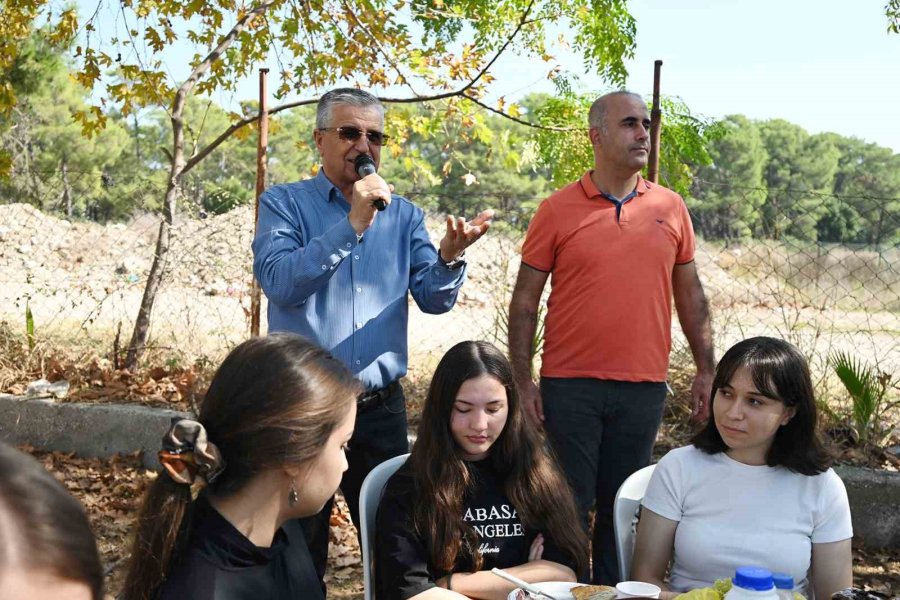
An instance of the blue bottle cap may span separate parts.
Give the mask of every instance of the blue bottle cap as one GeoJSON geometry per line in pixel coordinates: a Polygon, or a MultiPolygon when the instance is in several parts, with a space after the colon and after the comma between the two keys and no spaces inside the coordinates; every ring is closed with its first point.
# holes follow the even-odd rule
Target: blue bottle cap
{"type": "Polygon", "coordinates": [[[736,571],[732,581],[735,586],[754,591],[764,591],[774,589],[773,577],[771,572],[765,569],[754,567],[739,567],[736,571]]]}
{"type": "Polygon", "coordinates": [[[794,586],[794,581],[792,575],[785,573],[777,572],[772,574],[775,587],[779,589],[793,590],[794,586]]]}

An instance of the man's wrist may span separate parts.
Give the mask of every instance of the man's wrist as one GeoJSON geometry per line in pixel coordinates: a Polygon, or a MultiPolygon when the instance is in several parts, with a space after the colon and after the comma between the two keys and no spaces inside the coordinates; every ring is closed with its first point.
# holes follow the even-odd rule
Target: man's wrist
{"type": "Polygon", "coordinates": [[[456,270],[462,267],[465,263],[464,258],[465,254],[464,250],[461,254],[450,260],[446,260],[441,254],[441,250],[438,250],[438,262],[445,267],[450,270],[456,270]]]}

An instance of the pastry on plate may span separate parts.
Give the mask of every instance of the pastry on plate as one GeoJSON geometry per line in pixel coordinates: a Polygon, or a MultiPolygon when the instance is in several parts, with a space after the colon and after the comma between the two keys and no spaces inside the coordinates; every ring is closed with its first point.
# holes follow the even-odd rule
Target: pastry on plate
{"type": "Polygon", "coordinates": [[[576,600],[615,600],[617,593],[614,587],[599,585],[585,585],[571,588],[571,593],[576,600]]]}

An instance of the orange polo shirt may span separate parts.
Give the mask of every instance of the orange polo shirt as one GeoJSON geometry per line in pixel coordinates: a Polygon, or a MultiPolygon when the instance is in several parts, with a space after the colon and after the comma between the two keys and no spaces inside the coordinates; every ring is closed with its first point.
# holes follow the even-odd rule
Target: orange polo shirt
{"type": "Polygon", "coordinates": [[[609,380],[662,382],[666,380],[671,343],[672,273],[674,265],[689,263],[694,259],[695,237],[686,205],[679,195],[661,186],[647,182],[639,176],[634,197],[622,204],[617,218],[617,206],[598,192],[588,172],[579,181],[565,187],[542,202],[530,224],[522,252],[522,261],[532,268],[551,273],[551,290],[547,307],[541,375],[548,377],[585,377],[609,380]]]}

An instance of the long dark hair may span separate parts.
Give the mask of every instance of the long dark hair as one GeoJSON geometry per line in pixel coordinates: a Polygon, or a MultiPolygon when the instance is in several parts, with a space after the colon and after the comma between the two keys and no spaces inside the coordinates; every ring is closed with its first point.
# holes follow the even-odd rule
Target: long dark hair
{"type": "Polygon", "coordinates": [[[473,483],[450,430],[451,413],[459,389],[465,381],[486,375],[497,379],[507,390],[508,415],[505,427],[491,449],[489,457],[498,472],[505,475],[504,490],[526,527],[542,531],[551,531],[556,544],[571,556],[581,573],[587,570],[588,540],[582,528],[574,497],[564,477],[547,449],[542,436],[526,419],[513,378],[510,363],[499,350],[487,342],[469,341],[457,344],[447,352],[438,365],[431,382],[418,431],[418,437],[409,459],[418,497],[413,518],[416,529],[427,541],[427,550],[433,566],[450,573],[461,553],[467,554],[477,571],[482,565],[476,532],[462,520],[463,499],[473,483]]]}
{"type": "MultiPolygon", "coordinates": [[[[358,383],[341,363],[316,345],[297,335],[281,333],[245,341],[232,350],[217,371],[202,404],[198,420],[206,429],[209,440],[217,446],[226,465],[224,471],[208,486],[207,494],[225,498],[240,490],[259,473],[283,465],[301,465],[316,458],[333,431],[347,415],[360,389],[358,383]]],[[[189,536],[192,507],[190,486],[176,483],[163,468],[146,494],[138,519],[138,526],[127,576],[121,598],[125,600],[145,600],[151,597],[164,579],[172,559],[176,561],[189,536]]]]}
{"type": "Polygon", "coordinates": [[[34,459],[0,441],[0,570],[15,569],[25,572],[33,570],[52,574],[61,579],[85,584],[90,589],[92,600],[103,600],[103,572],[94,536],[81,504],[67,492],[65,488],[34,459]]]}
{"type": "Polygon", "coordinates": [[[716,426],[713,411],[713,405],[717,390],[729,384],[735,372],[744,365],[749,369],[755,388],[765,396],[778,400],[795,409],[795,414],[788,423],[777,430],[773,443],[766,456],[766,463],[770,466],[783,466],[795,472],[805,475],[816,475],[828,469],[831,463],[831,457],[822,444],[817,432],[817,412],[814,392],[807,361],[797,348],[784,340],[768,337],[755,337],[741,341],[730,348],[718,363],[709,399],[710,414],[705,427],[692,438],[692,445],[710,454],[722,452],[728,449],[716,426]]]}

